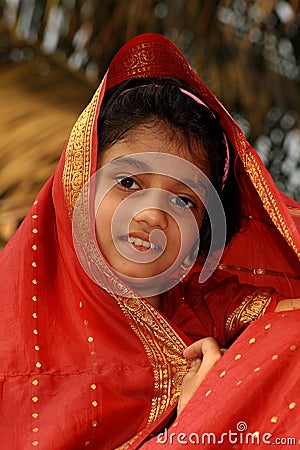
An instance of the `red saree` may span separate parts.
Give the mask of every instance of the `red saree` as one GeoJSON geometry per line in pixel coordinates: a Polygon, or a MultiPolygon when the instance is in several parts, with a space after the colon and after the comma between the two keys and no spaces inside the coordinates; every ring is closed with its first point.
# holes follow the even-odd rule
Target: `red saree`
{"type": "Polygon", "coordinates": [[[198,390],[187,406],[169,429],[161,430],[161,434],[153,438],[140,447],[144,450],[155,448],[173,449],[188,448],[199,448],[208,449],[215,448],[236,449],[261,449],[273,444],[275,448],[294,448],[300,445],[300,434],[299,427],[300,389],[298,375],[300,367],[300,334],[299,330],[300,310],[287,312],[267,314],[250,325],[230,348],[200,386],[198,390]]]}
{"type": "Polygon", "coordinates": [[[74,126],[54,176],[44,186],[20,228],[1,254],[1,325],[0,336],[1,384],[1,409],[0,424],[1,448],[18,450],[36,447],[46,450],[104,449],[125,448],[136,444],[143,431],[163,424],[174,408],[179,394],[181,381],[187,369],[187,363],[181,355],[186,343],[207,335],[213,335],[223,344],[229,341],[247,324],[275,306],[279,298],[299,295],[299,271],[300,239],[296,224],[299,207],[289,199],[289,208],[253,150],[247,143],[240,129],[216,99],[191,70],[181,53],[165,37],[150,34],[135,38],[123,47],[113,59],[104,81],[74,126]],[[236,152],[236,171],[243,194],[243,227],[226,251],[221,266],[203,287],[197,281],[197,265],[184,282],[165,295],[162,312],[157,311],[143,299],[112,297],[91,280],[82,269],[75,252],[72,237],[72,214],[79,192],[97,168],[97,120],[104,91],[125,80],[137,77],[159,77],[175,76],[189,83],[213,110],[220,115],[224,129],[236,152]],[[270,289],[250,286],[273,286],[280,294],[276,294],[270,289]],[[237,274],[249,285],[239,286],[237,274]]]}

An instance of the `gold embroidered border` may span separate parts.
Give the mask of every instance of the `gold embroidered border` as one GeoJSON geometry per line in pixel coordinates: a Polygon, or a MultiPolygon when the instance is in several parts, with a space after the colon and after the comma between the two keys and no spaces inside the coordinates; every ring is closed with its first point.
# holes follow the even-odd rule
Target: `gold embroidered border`
{"type": "Polygon", "coordinates": [[[128,448],[141,436],[142,432],[143,431],[141,431],[127,441],[125,443],[118,447],[113,450],[126,450],[128,448]]]}
{"type": "Polygon", "coordinates": [[[110,86],[111,86],[125,80],[134,78],[157,77],[159,78],[168,72],[170,77],[174,71],[174,67],[176,67],[179,79],[181,74],[183,78],[192,78],[190,69],[186,61],[179,51],[170,47],[166,48],[164,43],[152,41],[140,43],[125,50],[123,48],[122,58],[118,63],[114,62],[110,76],[110,86]],[[172,54],[172,65],[170,66],[170,54],[172,54]],[[122,78],[120,80],[120,74],[122,74],[122,78]]]}
{"type": "Polygon", "coordinates": [[[66,201],[71,217],[73,212],[76,201],[81,190],[90,177],[92,154],[92,137],[94,122],[96,118],[96,114],[99,97],[103,83],[102,82],[95,93],[90,103],[81,114],[72,129],[65,152],[65,161],[62,179],[66,201]]]}
{"type": "Polygon", "coordinates": [[[285,272],[280,272],[272,270],[261,268],[249,268],[241,266],[237,266],[225,264],[219,264],[217,269],[223,270],[227,270],[239,272],[251,273],[251,275],[257,275],[261,276],[263,275],[281,277],[293,279],[300,280],[300,276],[292,274],[285,272]]]}
{"type": "Polygon", "coordinates": [[[299,259],[300,259],[300,251],[294,240],[278,206],[277,202],[264,177],[260,165],[252,152],[248,151],[248,146],[243,135],[236,132],[235,135],[237,148],[241,148],[240,155],[246,170],[262,202],[265,209],[269,215],[276,227],[284,237],[299,259]]]}
{"type": "Polygon", "coordinates": [[[253,321],[260,317],[265,313],[266,309],[272,300],[271,289],[262,288],[255,291],[254,294],[247,296],[243,302],[239,305],[227,319],[225,327],[225,331],[229,340],[231,338],[238,332],[253,321]]]}
{"type": "MultiPolygon", "coordinates": [[[[144,347],[153,369],[154,377],[154,391],[151,408],[146,427],[150,426],[153,422],[163,415],[168,409],[176,403],[178,399],[183,378],[188,370],[188,362],[183,358],[182,353],[186,345],[173,329],[155,308],[142,299],[134,298],[127,298],[115,297],[118,303],[129,322],[131,327],[141,341],[144,347]]],[[[128,448],[141,434],[140,432],[118,448],[122,450],[128,448]]]]}

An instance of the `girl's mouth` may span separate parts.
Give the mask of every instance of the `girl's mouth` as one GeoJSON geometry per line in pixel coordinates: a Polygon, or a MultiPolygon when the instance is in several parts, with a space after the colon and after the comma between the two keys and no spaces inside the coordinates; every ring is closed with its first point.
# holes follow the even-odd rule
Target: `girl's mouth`
{"type": "Polygon", "coordinates": [[[144,240],[140,238],[131,236],[125,236],[121,238],[121,239],[128,242],[136,247],[139,247],[139,250],[143,250],[142,251],[150,249],[159,250],[159,247],[147,240],[144,240]]]}

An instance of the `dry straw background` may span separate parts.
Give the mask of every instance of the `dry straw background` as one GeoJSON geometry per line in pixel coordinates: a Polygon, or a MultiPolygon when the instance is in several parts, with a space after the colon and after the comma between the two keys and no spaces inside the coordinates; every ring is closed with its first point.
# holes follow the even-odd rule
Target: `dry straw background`
{"type": "Polygon", "coordinates": [[[54,172],[59,157],[72,126],[81,111],[90,98],[92,89],[85,83],[66,72],[59,66],[54,64],[50,65],[41,56],[31,61],[18,64],[2,64],[0,72],[0,84],[1,112],[0,131],[1,140],[0,163],[1,170],[0,183],[0,242],[1,246],[11,237],[28,210],[36,194],[49,176],[54,172]]]}

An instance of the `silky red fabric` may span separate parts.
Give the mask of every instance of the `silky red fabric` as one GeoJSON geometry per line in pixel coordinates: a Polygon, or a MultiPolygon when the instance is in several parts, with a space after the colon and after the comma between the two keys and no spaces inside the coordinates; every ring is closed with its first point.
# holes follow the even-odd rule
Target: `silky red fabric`
{"type": "MultiPolygon", "coordinates": [[[[193,448],[211,449],[220,447],[226,449],[255,449],[276,447],[281,449],[298,447],[300,443],[299,421],[300,391],[298,376],[300,365],[300,334],[299,330],[300,310],[281,313],[268,314],[251,324],[225,354],[203,382],[184,410],[169,428],[164,428],[155,436],[140,446],[140,442],[136,443],[137,447],[146,450],[156,448],[172,449],[193,448]]],[[[146,439],[144,435],[140,440],[146,439]]]]}
{"type": "Polygon", "coordinates": [[[275,287],[270,308],[274,309],[277,300],[286,296],[296,295],[299,290],[299,255],[300,241],[297,225],[298,205],[280,194],[252,148],[247,143],[240,129],[220,103],[192,71],[181,53],[164,36],[149,34],[134,38],[120,50],[113,60],[101,86],[73,128],[55,173],[42,189],[22,225],[1,254],[2,270],[0,276],[1,302],[0,354],[1,368],[1,408],[0,423],[1,449],[27,449],[35,447],[50,450],[126,448],[136,443],[140,432],[166,422],[175,407],[182,378],[187,369],[187,363],[181,356],[184,346],[192,340],[210,334],[224,344],[228,338],[225,331],[226,316],[234,311],[245,297],[252,294],[258,285],[275,287]],[[187,279],[164,296],[162,314],[143,301],[115,299],[90,279],[81,267],[74,248],[72,236],[72,214],[78,193],[96,170],[97,158],[97,120],[104,92],[122,81],[138,77],[165,77],[177,77],[189,83],[204,101],[219,114],[223,126],[236,154],[236,171],[244,198],[243,207],[243,228],[226,251],[216,274],[202,287],[197,281],[198,264],[187,279]]]}

